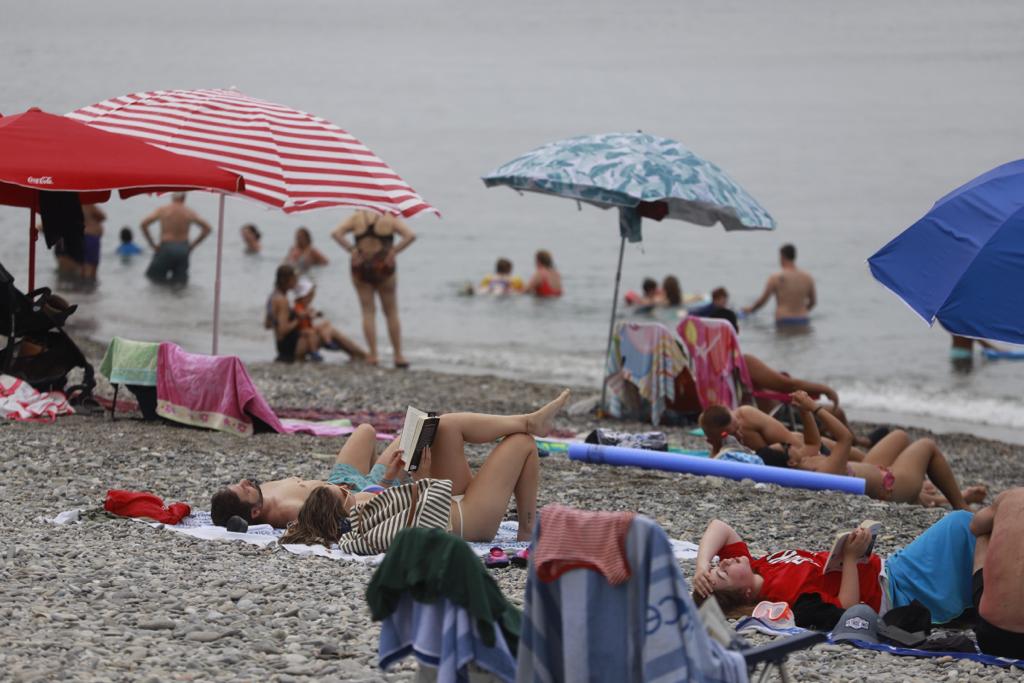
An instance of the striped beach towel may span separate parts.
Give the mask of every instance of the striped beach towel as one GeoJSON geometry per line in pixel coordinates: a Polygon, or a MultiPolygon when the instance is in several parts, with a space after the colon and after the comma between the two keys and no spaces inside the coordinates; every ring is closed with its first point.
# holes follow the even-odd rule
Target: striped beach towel
{"type": "MultiPolygon", "coordinates": [[[[590,681],[646,681],[656,683],[691,681],[702,683],[742,683],[748,680],[744,660],[741,654],[727,650],[709,636],[700,619],[665,532],[652,520],[639,514],[634,517],[626,537],[626,557],[632,572],[628,581],[614,586],[600,573],[584,569],[570,570],[549,584],[538,579],[536,562],[531,562],[525,594],[523,618],[517,660],[518,683],[586,683],[590,681]]],[[[542,514],[533,535],[535,545],[550,531],[547,517],[542,514]]]]}
{"type": "Polygon", "coordinates": [[[344,552],[359,555],[373,555],[384,552],[401,529],[409,527],[448,529],[452,498],[452,481],[444,479],[423,479],[416,482],[387,489],[368,502],[356,506],[352,513],[352,530],[344,536],[338,546],[344,552]]]}

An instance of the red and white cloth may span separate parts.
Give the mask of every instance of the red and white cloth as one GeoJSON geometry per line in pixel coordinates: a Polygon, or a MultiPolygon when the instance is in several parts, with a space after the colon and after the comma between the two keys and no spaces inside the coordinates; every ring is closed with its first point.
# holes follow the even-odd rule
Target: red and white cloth
{"type": "Polygon", "coordinates": [[[23,379],[0,373],[0,415],[9,419],[23,421],[52,422],[60,415],[75,414],[63,392],[39,392],[23,379]]]}
{"type": "Polygon", "coordinates": [[[569,570],[582,568],[600,572],[612,586],[624,583],[631,575],[625,548],[626,537],[636,513],[628,512],[595,512],[579,510],[558,504],[549,504],[540,511],[540,538],[531,558],[535,565],[537,577],[543,582],[552,582],[569,570]]]}

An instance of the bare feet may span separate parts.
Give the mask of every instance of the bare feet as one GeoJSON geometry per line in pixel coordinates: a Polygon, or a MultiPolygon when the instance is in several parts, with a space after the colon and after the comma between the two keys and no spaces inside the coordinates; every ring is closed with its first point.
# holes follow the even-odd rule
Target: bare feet
{"type": "MultiPolygon", "coordinates": [[[[919,504],[925,507],[936,507],[949,505],[948,499],[943,495],[938,490],[931,481],[926,479],[922,487],[918,500],[919,504]]],[[[982,485],[965,487],[962,492],[962,496],[964,500],[968,505],[982,503],[986,499],[988,492],[987,486],[982,485]]]]}
{"type": "Polygon", "coordinates": [[[527,416],[527,432],[534,436],[545,437],[552,431],[554,418],[568,400],[570,395],[570,389],[565,389],[558,397],[533,413],[527,416]]]}

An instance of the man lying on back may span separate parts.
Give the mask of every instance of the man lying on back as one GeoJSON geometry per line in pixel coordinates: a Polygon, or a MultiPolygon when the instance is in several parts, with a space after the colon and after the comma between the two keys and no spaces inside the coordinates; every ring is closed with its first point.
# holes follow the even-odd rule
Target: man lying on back
{"type": "Polygon", "coordinates": [[[388,464],[393,463],[399,442],[396,438],[374,462],[376,431],[371,425],[365,424],[358,426],[336,457],[334,466],[327,480],[305,479],[295,477],[265,482],[247,478],[217,491],[211,499],[211,513],[214,524],[223,527],[232,516],[238,516],[252,524],[269,524],[276,528],[284,528],[297,518],[298,512],[312,491],[326,483],[344,486],[356,493],[358,503],[372,495],[358,493],[368,486],[381,484],[387,473],[397,477],[397,473],[386,472],[388,464]]]}

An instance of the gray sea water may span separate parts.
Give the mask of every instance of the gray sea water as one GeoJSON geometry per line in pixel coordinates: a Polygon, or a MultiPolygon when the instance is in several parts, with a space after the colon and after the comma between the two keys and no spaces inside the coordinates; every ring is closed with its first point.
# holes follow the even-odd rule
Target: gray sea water
{"type": "MultiPolygon", "coordinates": [[[[7,3],[0,18],[0,112],[11,114],[35,105],[59,114],[119,94],[141,90],[237,86],[242,92],[324,116],[359,137],[444,214],[411,221],[420,239],[400,258],[400,302],[407,355],[416,366],[562,382],[599,383],[618,247],[616,215],[569,201],[484,187],[478,176],[535,146],[573,134],[641,130],[679,140],[726,169],[773,213],[780,227],[773,233],[729,233],[675,222],[645,223],[643,244],[626,248],[623,286],[637,288],[643,276],[677,275],[688,292],[727,286],[737,306],[756,298],[783,242],[797,244],[800,264],[819,279],[812,335],[777,337],[768,308],[743,324],[741,345],[775,366],[835,384],[854,417],[895,419],[1014,438],[1024,425],[1024,363],[977,361],[972,374],[953,373],[947,357],[948,335],[928,326],[869,276],[864,259],[927,211],[934,200],[977,174],[1023,154],[1024,4],[1008,1],[900,0],[870,3],[568,0],[507,3],[407,2],[112,2],[7,3]],[[553,251],[567,294],[558,301],[494,300],[456,296],[460,284],[486,274],[497,256],[508,256],[525,277],[537,247],[553,251]]],[[[260,323],[275,269],[301,224],[333,261],[318,273],[318,303],[341,328],[359,337],[358,307],[342,253],[327,234],[348,212],[327,210],[289,217],[241,199],[227,200],[221,351],[253,360],[271,359],[273,342],[260,323]],[[244,257],[237,227],[251,220],[264,231],[264,255],[244,257]]],[[[171,339],[196,352],[210,348],[215,242],[211,238],[196,252],[188,290],[172,294],[144,280],[145,259],[124,265],[113,257],[118,227],[136,223],[161,200],[146,197],[110,202],[99,290],[78,296],[77,329],[101,338],[171,339]]],[[[0,258],[24,287],[27,269],[27,212],[0,206],[0,258]]],[[[194,193],[188,202],[214,222],[216,199],[194,193]]],[[[52,280],[52,256],[40,255],[40,282],[52,280]]],[[[388,359],[383,321],[377,327],[388,359]]]]}

